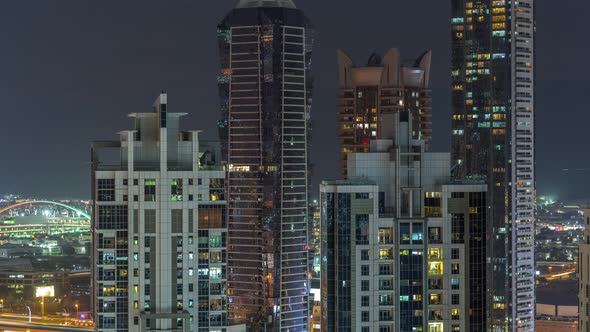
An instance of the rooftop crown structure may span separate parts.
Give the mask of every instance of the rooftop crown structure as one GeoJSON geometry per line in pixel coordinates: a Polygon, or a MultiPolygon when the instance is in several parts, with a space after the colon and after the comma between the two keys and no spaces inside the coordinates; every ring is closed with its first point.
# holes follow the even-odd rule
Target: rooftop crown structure
{"type": "Polygon", "coordinates": [[[340,93],[338,107],[339,135],[341,154],[341,175],[346,178],[347,172],[347,154],[353,152],[367,152],[369,148],[369,141],[382,138],[384,130],[394,124],[385,122],[385,115],[402,111],[410,111],[413,118],[411,134],[413,138],[425,141],[425,146],[428,151],[432,137],[431,120],[432,113],[431,108],[430,71],[432,52],[426,51],[414,61],[407,63],[401,60],[400,52],[396,49],[391,49],[382,57],[373,52],[365,66],[354,66],[352,59],[340,50],[337,55],[339,68],[340,93]]]}

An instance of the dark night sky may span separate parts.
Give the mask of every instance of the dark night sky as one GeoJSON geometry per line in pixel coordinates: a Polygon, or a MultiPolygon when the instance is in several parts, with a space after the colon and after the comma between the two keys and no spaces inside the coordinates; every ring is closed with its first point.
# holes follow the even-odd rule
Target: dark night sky
{"type": "MultiPolygon", "coordinates": [[[[216,138],[215,122],[218,118],[216,25],[233,5],[234,0],[107,0],[97,1],[57,0],[52,1],[20,0],[0,2],[0,91],[1,106],[0,131],[0,193],[16,193],[53,197],[90,197],[89,151],[92,140],[115,139],[117,131],[129,128],[128,113],[147,111],[161,89],[168,91],[171,111],[190,112],[184,127],[205,130],[205,138],[216,138]]],[[[337,148],[335,128],[337,77],[335,54],[337,48],[344,48],[361,64],[373,49],[382,52],[391,47],[400,47],[403,56],[414,57],[427,48],[433,48],[434,146],[435,151],[447,151],[450,142],[449,35],[449,0],[298,0],[298,6],[306,12],[316,27],[314,74],[316,81],[313,115],[315,127],[312,157],[316,167],[315,180],[337,177],[337,148]]],[[[564,197],[585,197],[590,183],[590,170],[565,173],[561,169],[590,168],[587,133],[590,111],[587,102],[590,72],[588,64],[587,19],[590,2],[578,0],[537,1],[537,141],[538,187],[540,193],[557,193],[564,197]]]]}

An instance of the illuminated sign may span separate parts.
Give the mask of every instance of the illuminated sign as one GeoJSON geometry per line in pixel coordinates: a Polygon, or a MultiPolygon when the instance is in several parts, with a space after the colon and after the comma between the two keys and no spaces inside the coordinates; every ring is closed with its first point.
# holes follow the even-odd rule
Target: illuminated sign
{"type": "Polygon", "coordinates": [[[55,295],[54,286],[38,286],[40,287],[36,287],[36,297],[54,297],[55,295]]]}

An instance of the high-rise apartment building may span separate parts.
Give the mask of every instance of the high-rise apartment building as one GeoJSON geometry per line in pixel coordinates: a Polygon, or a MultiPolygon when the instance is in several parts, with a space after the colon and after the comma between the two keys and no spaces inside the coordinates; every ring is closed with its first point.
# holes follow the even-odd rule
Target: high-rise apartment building
{"type": "Polygon", "coordinates": [[[428,151],[432,137],[431,121],[432,113],[432,100],[430,86],[430,78],[432,51],[427,51],[416,59],[408,62],[402,60],[398,49],[391,49],[382,57],[373,52],[365,66],[355,66],[351,57],[338,50],[340,93],[338,104],[338,134],[341,151],[341,176],[346,177],[347,154],[353,152],[367,152],[369,148],[369,141],[382,138],[383,128],[394,124],[384,122],[382,115],[403,110],[410,111],[414,119],[412,131],[413,138],[424,140],[428,151]]]}
{"type": "Polygon", "coordinates": [[[453,130],[452,149],[454,178],[459,179],[484,179],[490,188],[488,196],[491,213],[487,230],[486,303],[487,331],[534,331],[535,312],[535,278],[534,243],[535,199],[534,66],[535,0],[506,1],[502,0],[452,0],[452,78],[453,130]]]}
{"type": "Polygon", "coordinates": [[[291,0],[241,0],[218,26],[221,67],[219,82],[222,116],[219,125],[224,157],[228,168],[228,291],[229,319],[232,324],[247,324],[251,330],[300,331],[308,329],[309,313],[308,294],[309,290],[308,273],[308,182],[309,166],[308,153],[312,83],[310,75],[311,61],[312,30],[309,21],[291,0]]]}
{"type": "Polygon", "coordinates": [[[579,245],[578,264],[578,271],[579,285],[578,289],[579,307],[578,311],[579,315],[578,331],[583,332],[590,330],[590,208],[584,211],[584,216],[585,228],[582,240],[579,245]]]}
{"type": "Polygon", "coordinates": [[[380,331],[387,332],[426,331],[430,332],[457,331],[473,331],[472,326],[485,323],[477,320],[481,318],[485,258],[485,226],[487,221],[486,186],[481,183],[450,182],[450,154],[425,152],[424,141],[413,140],[412,117],[407,110],[385,115],[383,120],[392,125],[383,128],[383,139],[370,141],[368,152],[348,154],[348,180],[326,181],[321,185],[322,269],[321,280],[322,317],[321,326],[323,331],[380,331]]]}
{"type": "Polygon", "coordinates": [[[93,213],[94,250],[93,259],[94,317],[98,331],[224,331],[227,324],[226,265],[226,247],[227,236],[225,196],[225,173],[220,163],[221,153],[218,144],[199,142],[198,131],[184,132],[179,130],[180,118],[185,114],[168,112],[167,95],[163,93],[155,102],[152,112],[131,114],[136,129],[120,132],[120,140],[95,142],[92,149],[93,213]]]}

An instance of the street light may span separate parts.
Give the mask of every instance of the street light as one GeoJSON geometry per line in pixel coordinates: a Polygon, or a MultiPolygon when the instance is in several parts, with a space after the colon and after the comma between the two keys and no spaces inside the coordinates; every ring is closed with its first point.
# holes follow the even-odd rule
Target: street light
{"type": "Polygon", "coordinates": [[[45,302],[44,304],[45,297],[55,297],[54,286],[38,286],[40,287],[36,287],[36,296],[37,298],[41,297],[41,307],[42,311],[41,316],[43,319],[45,312],[45,302]]]}
{"type": "Polygon", "coordinates": [[[78,303],[75,304],[76,312],[76,319],[78,319],[79,315],[79,307],[78,303]]]}

